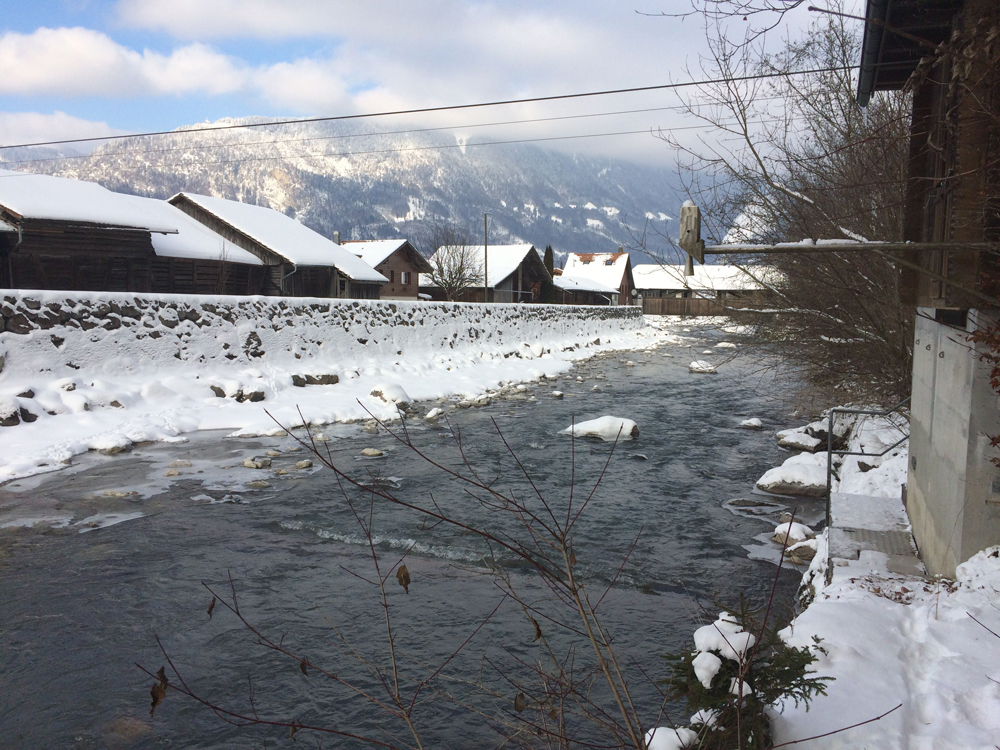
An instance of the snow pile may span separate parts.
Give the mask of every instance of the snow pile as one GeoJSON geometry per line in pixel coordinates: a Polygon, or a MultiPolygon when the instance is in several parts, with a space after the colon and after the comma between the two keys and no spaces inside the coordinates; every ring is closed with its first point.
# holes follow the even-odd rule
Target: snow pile
{"type": "Polygon", "coordinates": [[[399,419],[399,407],[433,399],[464,399],[475,405],[489,403],[491,393],[512,393],[515,384],[565,372],[573,363],[605,351],[639,349],[670,343],[679,337],[646,325],[636,308],[622,308],[500,304],[487,305],[390,301],[39,292],[5,292],[0,301],[0,482],[58,468],[86,450],[120,452],[139,442],[184,440],[179,436],[196,430],[227,429],[237,436],[279,434],[283,428],[371,419],[399,419]]]}
{"type": "Polygon", "coordinates": [[[627,440],[639,437],[639,430],[637,425],[633,420],[611,416],[605,416],[599,418],[575,424],[561,431],[560,434],[568,434],[577,437],[594,437],[611,442],[618,440],[627,440]]]}
{"type": "Polygon", "coordinates": [[[693,373],[712,374],[718,372],[712,363],[702,360],[698,360],[690,363],[688,370],[693,373]]]}
{"type": "Polygon", "coordinates": [[[828,685],[828,695],[815,698],[809,712],[788,702],[783,711],[772,716],[774,739],[779,744],[826,733],[875,718],[901,704],[901,708],[876,721],[801,745],[812,750],[867,747],[891,750],[919,747],[965,750],[994,747],[1000,734],[1000,683],[1000,620],[1000,548],[992,546],[958,567],[956,582],[909,578],[886,572],[882,554],[861,552],[861,560],[833,568],[833,581],[782,635],[791,646],[812,646],[814,636],[822,639],[816,672],[836,679],[828,685]]]}
{"type": "Polygon", "coordinates": [[[760,418],[750,418],[741,421],[740,426],[747,429],[761,429],[763,425],[760,418]]]}
{"type": "Polygon", "coordinates": [[[733,616],[727,612],[722,612],[714,623],[698,628],[694,634],[694,641],[696,650],[703,653],[715,652],[723,658],[742,663],[749,650],[756,642],[755,636],[743,630],[733,616]]]}
{"type": "Polygon", "coordinates": [[[827,480],[827,452],[813,454],[803,453],[790,457],[780,466],[769,470],[755,483],[759,489],[776,494],[795,495],[813,497],[825,496],[827,480]]]}
{"type": "Polygon", "coordinates": [[[772,539],[775,543],[788,547],[815,538],[815,533],[807,526],[803,524],[795,522],[787,522],[778,525],[773,532],[772,539]]]}
{"type": "Polygon", "coordinates": [[[658,727],[647,731],[645,738],[647,750],[681,750],[695,745],[699,739],[696,732],[688,728],[681,727],[676,729],[668,727],[658,727]]]}
{"type": "MultiPolygon", "coordinates": [[[[839,487],[840,492],[880,497],[901,497],[901,486],[907,482],[908,460],[908,443],[904,442],[881,456],[845,456],[840,472],[841,476],[839,487]]],[[[909,432],[908,422],[897,414],[889,417],[866,417],[855,424],[848,441],[849,450],[874,454],[882,452],[896,443],[909,432]]]]}

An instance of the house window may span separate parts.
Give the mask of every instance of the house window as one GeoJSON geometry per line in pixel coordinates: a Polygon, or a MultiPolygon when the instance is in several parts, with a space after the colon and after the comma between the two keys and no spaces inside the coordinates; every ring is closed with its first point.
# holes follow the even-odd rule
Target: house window
{"type": "Polygon", "coordinates": [[[607,259],[606,261],[605,259],[605,265],[608,266],[612,266],[614,263],[615,262],[611,259],[607,259]]]}
{"type": "Polygon", "coordinates": [[[406,271],[401,271],[401,286],[408,286],[410,283],[410,272],[406,271]]]}
{"type": "Polygon", "coordinates": [[[582,262],[583,265],[586,265],[591,263],[591,259],[583,259],[582,262]]]}
{"type": "Polygon", "coordinates": [[[394,283],[395,281],[395,271],[390,269],[389,274],[389,279],[390,283],[394,283]]]}

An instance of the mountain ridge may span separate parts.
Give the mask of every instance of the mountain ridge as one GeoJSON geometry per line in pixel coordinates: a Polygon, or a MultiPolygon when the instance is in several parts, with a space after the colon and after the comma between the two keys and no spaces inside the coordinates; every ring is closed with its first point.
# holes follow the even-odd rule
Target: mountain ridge
{"type": "MultiPolygon", "coordinates": [[[[129,138],[106,143],[88,155],[30,151],[4,154],[2,166],[97,182],[112,190],[162,199],[184,191],[244,201],[280,210],[328,237],[338,230],[343,240],[406,237],[427,252],[435,224],[447,223],[466,229],[472,241],[481,241],[483,214],[490,213],[490,243],[529,242],[541,249],[550,243],[558,253],[615,251],[620,246],[631,247],[648,219],[665,229],[679,201],[674,178],[668,171],[616,160],[570,155],[528,144],[482,145],[475,137],[463,138],[425,130],[392,130],[359,123],[329,122],[227,130],[186,135],[183,127],[166,136],[129,138]]],[[[219,126],[266,122],[262,117],[217,120],[219,126]]]]}

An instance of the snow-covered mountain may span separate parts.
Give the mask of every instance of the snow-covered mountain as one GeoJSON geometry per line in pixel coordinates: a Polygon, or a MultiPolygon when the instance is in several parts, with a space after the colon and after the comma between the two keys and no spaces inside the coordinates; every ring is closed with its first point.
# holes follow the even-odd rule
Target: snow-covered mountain
{"type": "MultiPolygon", "coordinates": [[[[340,230],[343,239],[409,238],[426,251],[434,224],[446,222],[465,227],[477,242],[482,234],[483,212],[490,212],[490,243],[529,242],[540,248],[550,243],[558,253],[610,251],[634,244],[632,235],[651,219],[663,230],[678,205],[672,173],[620,161],[572,156],[528,145],[476,146],[474,138],[458,140],[442,132],[405,132],[351,122],[301,124],[208,132],[131,138],[106,144],[88,155],[52,161],[42,160],[51,154],[6,153],[0,160],[36,159],[11,165],[15,168],[95,181],[114,190],[164,199],[181,190],[265,205],[287,213],[326,236],[340,230]]],[[[220,120],[217,125],[267,120],[220,120]]]]}

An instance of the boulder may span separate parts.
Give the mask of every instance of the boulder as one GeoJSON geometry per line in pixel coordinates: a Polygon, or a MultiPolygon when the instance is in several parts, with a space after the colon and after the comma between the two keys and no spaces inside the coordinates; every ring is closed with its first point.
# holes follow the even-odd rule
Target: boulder
{"type": "Polygon", "coordinates": [[[271,459],[267,457],[252,457],[245,459],[243,463],[244,467],[252,469],[258,469],[269,468],[271,465],[271,459]]]}
{"type": "Polygon", "coordinates": [[[823,497],[826,492],[826,452],[814,454],[803,453],[790,457],[781,466],[769,470],[755,483],[759,489],[770,493],[814,497],[823,497]]]}
{"type": "Polygon", "coordinates": [[[582,422],[562,430],[559,434],[568,434],[578,437],[595,437],[605,441],[625,440],[637,438],[639,434],[639,429],[633,420],[611,416],[605,416],[596,419],[582,422]]]}
{"type": "Polygon", "coordinates": [[[405,410],[409,409],[412,403],[412,400],[401,386],[394,384],[382,384],[371,391],[370,395],[386,403],[396,405],[398,409],[405,410]]]}

